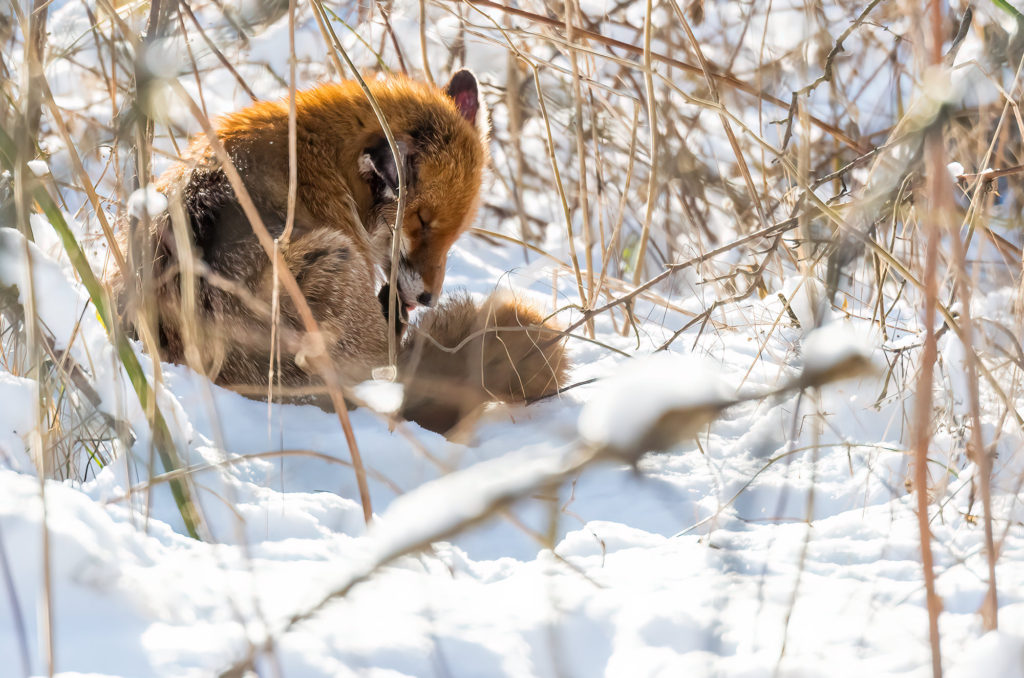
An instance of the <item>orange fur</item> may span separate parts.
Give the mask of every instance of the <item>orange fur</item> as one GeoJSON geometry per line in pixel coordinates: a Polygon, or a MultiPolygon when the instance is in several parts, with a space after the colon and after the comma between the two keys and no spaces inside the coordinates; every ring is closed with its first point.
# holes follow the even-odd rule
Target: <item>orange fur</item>
{"type": "MultiPolygon", "coordinates": [[[[415,169],[402,229],[409,260],[421,271],[429,289],[439,296],[447,251],[475,217],[486,154],[478,129],[460,115],[453,102],[440,91],[400,76],[367,82],[397,141],[412,153],[415,169]]],[[[349,81],[300,92],[296,98],[298,135],[296,235],[318,227],[337,228],[358,236],[395,222],[395,202],[376,206],[367,180],[359,173],[359,160],[365,149],[383,141],[383,131],[359,83],[349,81]]],[[[229,154],[243,172],[249,190],[259,207],[283,215],[287,204],[288,170],[288,101],[263,102],[222,118],[215,129],[229,154]]],[[[195,138],[184,158],[186,163],[204,167],[219,165],[204,135],[195,138]]]]}
{"type": "MultiPolygon", "coordinates": [[[[110,280],[122,314],[134,326],[140,309],[156,309],[155,326],[164,359],[185,361],[224,384],[237,388],[266,386],[270,359],[271,265],[240,207],[207,137],[197,134],[181,160],[162,174],[157,186],[168,198],[169,210],[151,220],[148,229],[136,228],[134,254],[149,251],[149,256],[129,257],[137,277],[125,280],[115,273],[110,280]],[[197,277],[182,274],[195,269],[197,277]]],[[[390,267],[390,226],[396,219],[397,203],[391,183],[395,162],[381,127],[361,87],[355,82],[342,82],[298,93],[296,100],[297,188],[294,231],[283,256],[297,277],[318,321],[334,345],[328,348],[349,380],[366,378],[373,367],[386,362],[386,327],[372,289],[378,267],[390,267]],[[346,250],[344,259],[318,254],[346,250]]],[[[487,152],[475,120],[478,104],[475,78],[463,70],[442,90],[400,76],[367,82],[407,160],[407,207],[404,218],[399,282],[414,280],[416,288],[408,292],[398,285],[403,306],[434,302],[440,295],[448,249],[474,219],[487,152]],[[460,107],[472,101],[472,116],[460,107]]],[[[288,102],[261,102],[218,120],[216,131],[272,237],[284,231],[288,191],[288,102]]],[[[299,327],[286,295],[282,295],[282,359],[280,377],[285,386],[305,386],[311,379],[294,359],[301,344],[299,327]]]]}

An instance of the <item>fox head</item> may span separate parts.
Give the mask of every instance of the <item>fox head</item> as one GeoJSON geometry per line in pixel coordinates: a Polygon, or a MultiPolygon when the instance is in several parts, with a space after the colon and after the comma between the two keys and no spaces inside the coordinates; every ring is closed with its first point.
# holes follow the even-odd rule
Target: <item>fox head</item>
{"type": "MultiPolygon", "coordinates": [[[[483,171],[487,159],[484,114],[476,79],[468,69],[454,73],[448,84],[440,90],[406,81],[399,81],[402,96],[384,96],[379,99],[395,138],[398,155],[404,166],[407,196],[401,235],[397,276],[400,301],[407,309],[418,305],[431,306],[440,298],[448,252],[455,241],[470,225],[476,214],[483,171]]],[[[386,271],[392,266],[390,237],[398,207],[398,167],[392,147],[382,132],[370,137],[358,160],[359,175],[366,183],[372,203],[369,212],[370,229],[386,271]]]]}

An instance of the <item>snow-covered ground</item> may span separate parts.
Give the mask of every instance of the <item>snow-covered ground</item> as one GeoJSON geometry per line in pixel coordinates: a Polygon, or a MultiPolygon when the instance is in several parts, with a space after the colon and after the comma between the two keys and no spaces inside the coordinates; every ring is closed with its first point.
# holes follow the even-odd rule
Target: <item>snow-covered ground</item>
{"type": "MultiPolygon", "coordinates": [[[[775,287],[716,310],[709,322],[673,334],[716,300],[692,269],[672,277],[650,297],[637,300],[637,332],[622,336],[606,313],[595,318],[595,342],[574,334],[572,382],[590,382],[528,407],[492,409],[464,445],[361,408],[349,413],[368,472],[375,519],[367,530],[347,446],[336,416],[308,406],[267,405],[216,387],[182,366],[160,365],[160,406],[190,467],[209,541],[189,539],[165,478],[150,479],[151,441],[145,417],[102,328],[44,219],[33,220],[38,245],[28,245],[12,230],[0,230],[0,288],[33,280],[38,315],[60,349],[86,368],[105,411],[129,425],[133,435],[104,443],[117,457],[71,481],[39,483],[31,458],[39,445],[36,381],[0,369],[0,676],[46,674],[48,645],[59,676],[210,676],[229,670],[295,678],[349,676],[927,676],[932,672],[915,497],[910,491],[910,426],[921,337],[916,295],[889,297],[886,337],[853,292],[830,307],[819,282],[794,270],[767,282],[775,287]],[[630,444],[667,409],[709,409],[683,440],[662,452],[632,458],[630,444]],[[823,374],[854,357],[863,358],[852,377],[815,389],[775,391],[802,374],[823,374]]],[[[964,347],[951,331],[940,338],[936,422],[930,455],[930,511],[946,676],[1024,678],[1024,533],[1017,498],[1024,465],[1020,431],[986,390],[983,415],[985,441],[998,440],[994,487],[1000,631],[984,634],[979,610],[989,582],[979,504],[964,451],[967,391],[962,382],[964,347]]],[[[572,273],[521,248],[467,235],[453,249],[445,285],[483,296],[499,285],[526,290],[540,306],[574,301],[572,273]]],[[[247,64],[286,74],[287,19],[277,19],[245,47],[247,64]]],[[[533,187],[529,206],[549,219],[548,252],[567,261],[557,195],[533,187]]],[[[246,103],[225,68],[209,71],[203,99],[213,114],[246,103]]],[[[974,299],[973,316],[1013,328],[1013,290],[997,287],[974,299]]],[[[59,95],[100,117],[103,92],[77,91],[57,60],[48,76],[59,95]]],[[[505,50],[477,41],[467,58],[492,86],[503,77],[505,50]]],[[[52,26],[55,42],[82,36],[83,6],[57,4],[52,26]]],[[[440,65],[458,22],[434,5],[432,62],[440,65]]],[[[785,53],[799,40],[772,23],[743,38],[785,53]]],[[[394,30],[418,44],[418,2],[395,3],[394,30]]],[[[300,58],[322,60],[324,47],[307,14],[298,43],[300,58]]],[[[515,233],[516,220],[483,210],[484,228],[515,233]]],[[[539,126],[524,144],[536,164],[548,162],[539,126]]],[[[280,84],[252,76],[251,85],[266,96],[281,95],[280,84]]],[[[50,137],[54,173],[68,171],[57,138],[50,137]]],[[[512,202],[500,180],[488,186],[498,205],[512,202]]],[[[708,7],[722,22],[741,2],[708,7]]],[[[863,106],[865,127],[885,113],[863,106]]],[[[508,129],[500,107],[495,112],[496,135],[508,129]]],[[[495,172],[503,172],[509,160],[496,148],[495,172]]],[[[156,366],[136,347],[150,381],[156,366]]],[[[74,226],[87,232],[96,225],[82,215],[74,226]]]]}
{"type": "MultiPolygon", "coordinates": [[[[335,417],[312,407],[267,406],[212,386],[180,367],[164,365],[166,408],[187,441],[193,465],[231,463],[195,474],[195,483],[215,545],[188,539],[165,484],[142,492],[139,464],[116,460],[86,483],[47,483],[44,502],[35,476],[13,470],[0,471],[0,528],[16,602],[4,597],[0,651],[14,676],[22,637],[39,672],[44,599],[51,603],[57,670],[117,676],[201,676],[227,667],[270,637],[274,647],[261,661],[263,675],[310,676],[375,675],[773,675],[926,675],[928,650],[916,516],[904,483],[908,476],[903,427],[907,399],[875,405],[883,380],[873,377],[826,386],[821,393],[737,404],[693,441],[642,459],[636,468],[608,461],[571,474],[556,491],[544,486],[581,452],[576,428],[582,404],[603,393],[600,381],[523,410],[499,410],[478,430],[473,445],[459,446],[407,424],[397,433],[366,409],[351,413],[359,444],[371,473],[370,490],[378,518],[367,534],[342,433],[335,417]],[[389,558],[476,511],[497,493],[538,490],[493,518],[413,556],[389,558]],[[354,580],[359,583],[304,621],[287,624],[354,580]],[[15,603],[27,633],[19,633],[15,603]]],[[[1022,675],[1024,604],[1013,592],[1024,586],[1024,537],[1016,526],[1007,533],[999,565],[1002,635],[981,637],[978,609],[987,584],[980,527],[965,520],[970,472],[951,479],[933,518],[945,657],[965,675],[1022,675]],[[977,673],[978,657],[1006,657],[1008,673],[977,673]]],[[[33,425],[33,382],[4,374],[4,457],[17,469],[33,425]]],[[[707,357],[719,367],[717,391],[735,389],[759,347],[745,332],[718,332],[707,357]]],[[[800,331],[781,328],[754,373],[787,375],[799,363],[800,331]]],[[[455,250],[454,283],[486,278],[489,245],[467,240],[455,250]]],[[[625,370],[624,360],[582,345],[573,350],[579,378],[625,370]]],[[[664,381],[687,390],[695,370],[675,371],[664,361],[664,381]]],[[[601,339],[628,349],[631,342],[604,330],[601,339]]],[[[753,304],[745,312],[771,314],[770,305],[753,304]]],[[[58,279],[43,284],[68,299],[58,279]]],[[[1012,504],[1012,486],[998,495],[1012,504]]]]}

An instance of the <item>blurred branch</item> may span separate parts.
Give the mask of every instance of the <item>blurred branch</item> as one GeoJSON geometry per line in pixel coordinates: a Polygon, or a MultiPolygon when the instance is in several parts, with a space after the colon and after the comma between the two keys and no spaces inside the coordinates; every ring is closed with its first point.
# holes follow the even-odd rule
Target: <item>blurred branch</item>
{"type": "MultiPolygon", "coordinates": [[[[914,457],[914,483],[919,531],[921,562],[925,587],[932,669],[933,678],[942,678],[939,621],[942,603],[936,591],[934,566],[928,515],[928,494],[927,456],[932,437],[932,405],[933,373],[937,358],[937,342],[934,325],[938,300],[938,284],[936,277],[939,242],[942,235],[941,221],[949,216],[942,211],[943,178],[947,174],[944,161],[944,144],[941,121],[935,119],[925,131],[926,168],[928,180],[928,203],[924,221],[926,228],[925,236],[927,240],[923,277],[924,293],[924,324],[925,340],[917,382],[916,397],[912,434],[914,457]]],[[[942,29],[941,3],[937,0],[929,0],[931,25],[930,40],[930,64],[937,65],[941,62],[942,29]]]]}
{"type": "MultiPolygon", "coordinates": [[[[26,43],[25,61],[28,71],[28,78],[27,85],[24,90],[25,102],[25,118],[26,132],[30,140],[35,143],[38,138],[40,128],[41,106],[40,94],[37,85],[44,72],[44,59],[46,43],[46,30],[49,2],[45,0],[33,0],[32,10],[28,18],[29,28],[29,34],[26,43]]],[[[17,0],[11,2],[16,4],[17,0]]]]}
{"type": "Polygon", "coordinates": [[[10,561],[7,554],[6,544],[2,530],[2,524],[0,524],[0,570],[3,576],[4,588],[13,619],[17,638],[18,654],[24,676],[31,676],[31,671],[28,638],[24,616],[10,566],[10,561]]]}

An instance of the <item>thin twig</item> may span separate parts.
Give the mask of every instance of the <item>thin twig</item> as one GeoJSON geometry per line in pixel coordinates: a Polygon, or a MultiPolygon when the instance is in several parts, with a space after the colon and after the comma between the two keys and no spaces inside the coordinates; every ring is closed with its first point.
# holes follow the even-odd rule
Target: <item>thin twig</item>
{"type": "MultiPolygon", "coordinates": [[[[756,88],[733,75],[715,71],[710,74],[716,81],[757,97],[767,102],[786,110],[790,108],[790,103],[756,88]]],[[[494,8],[509,14],[526,18],[538,23],[559,28],[564,27],[563,22],[546,16],[498,3],[492,0],[461,0],[473,6],[494,8]]],[[[638,56],[644,56],[644,49],[635,45],[599,34],[595,32],[576,27],[577,34],[595,42],[618,48],[638,56]]],[[[863,153],[868,151],[861,142],[855,140],[837,127],[811,115],[812,123],[858,153],[863,153]]],[[[690,73],[703,76],[704,71],[698,66],[652,51],[650,55],[652,59],[690,73]]]]}
{"type": "Polygon", "coordinates": [[[200,34],[211,51],[225,68],[230,72],[235,79],[237,83],[252,101],[259,101],[257,96],[244,79],[207,34],[193,13],[187,0],[178,0],[179,7],[183,10],[200,34]]]}
{"type": "Polygon", "coordinates": [[[657,184],[659,149],[657,108],[653,78],[652,53],[651,49],[653,0],[646,0],[646,9],[644,23],[643,71],[647,106],[650,142],[649,150],[650,158],[650,167],[647,185],[646,207],[634,269],[633,282],[635,286],[639,284],[645,268],[647,246],[650,235],[650,228],[657,195],[657,184]]]}
{"type": "Polygon", "coordinates": [[[811,93],[820,84],[824,82],[831,82],[833,75],[834,60],[838,54],[844,50],[844,42],[859,26],[863,24],[867,17],[882,0],[871,0],[858,16],[839,37],[826,57],[822,75],[796,93],[797,97],[803,97],[811,93]]]}

